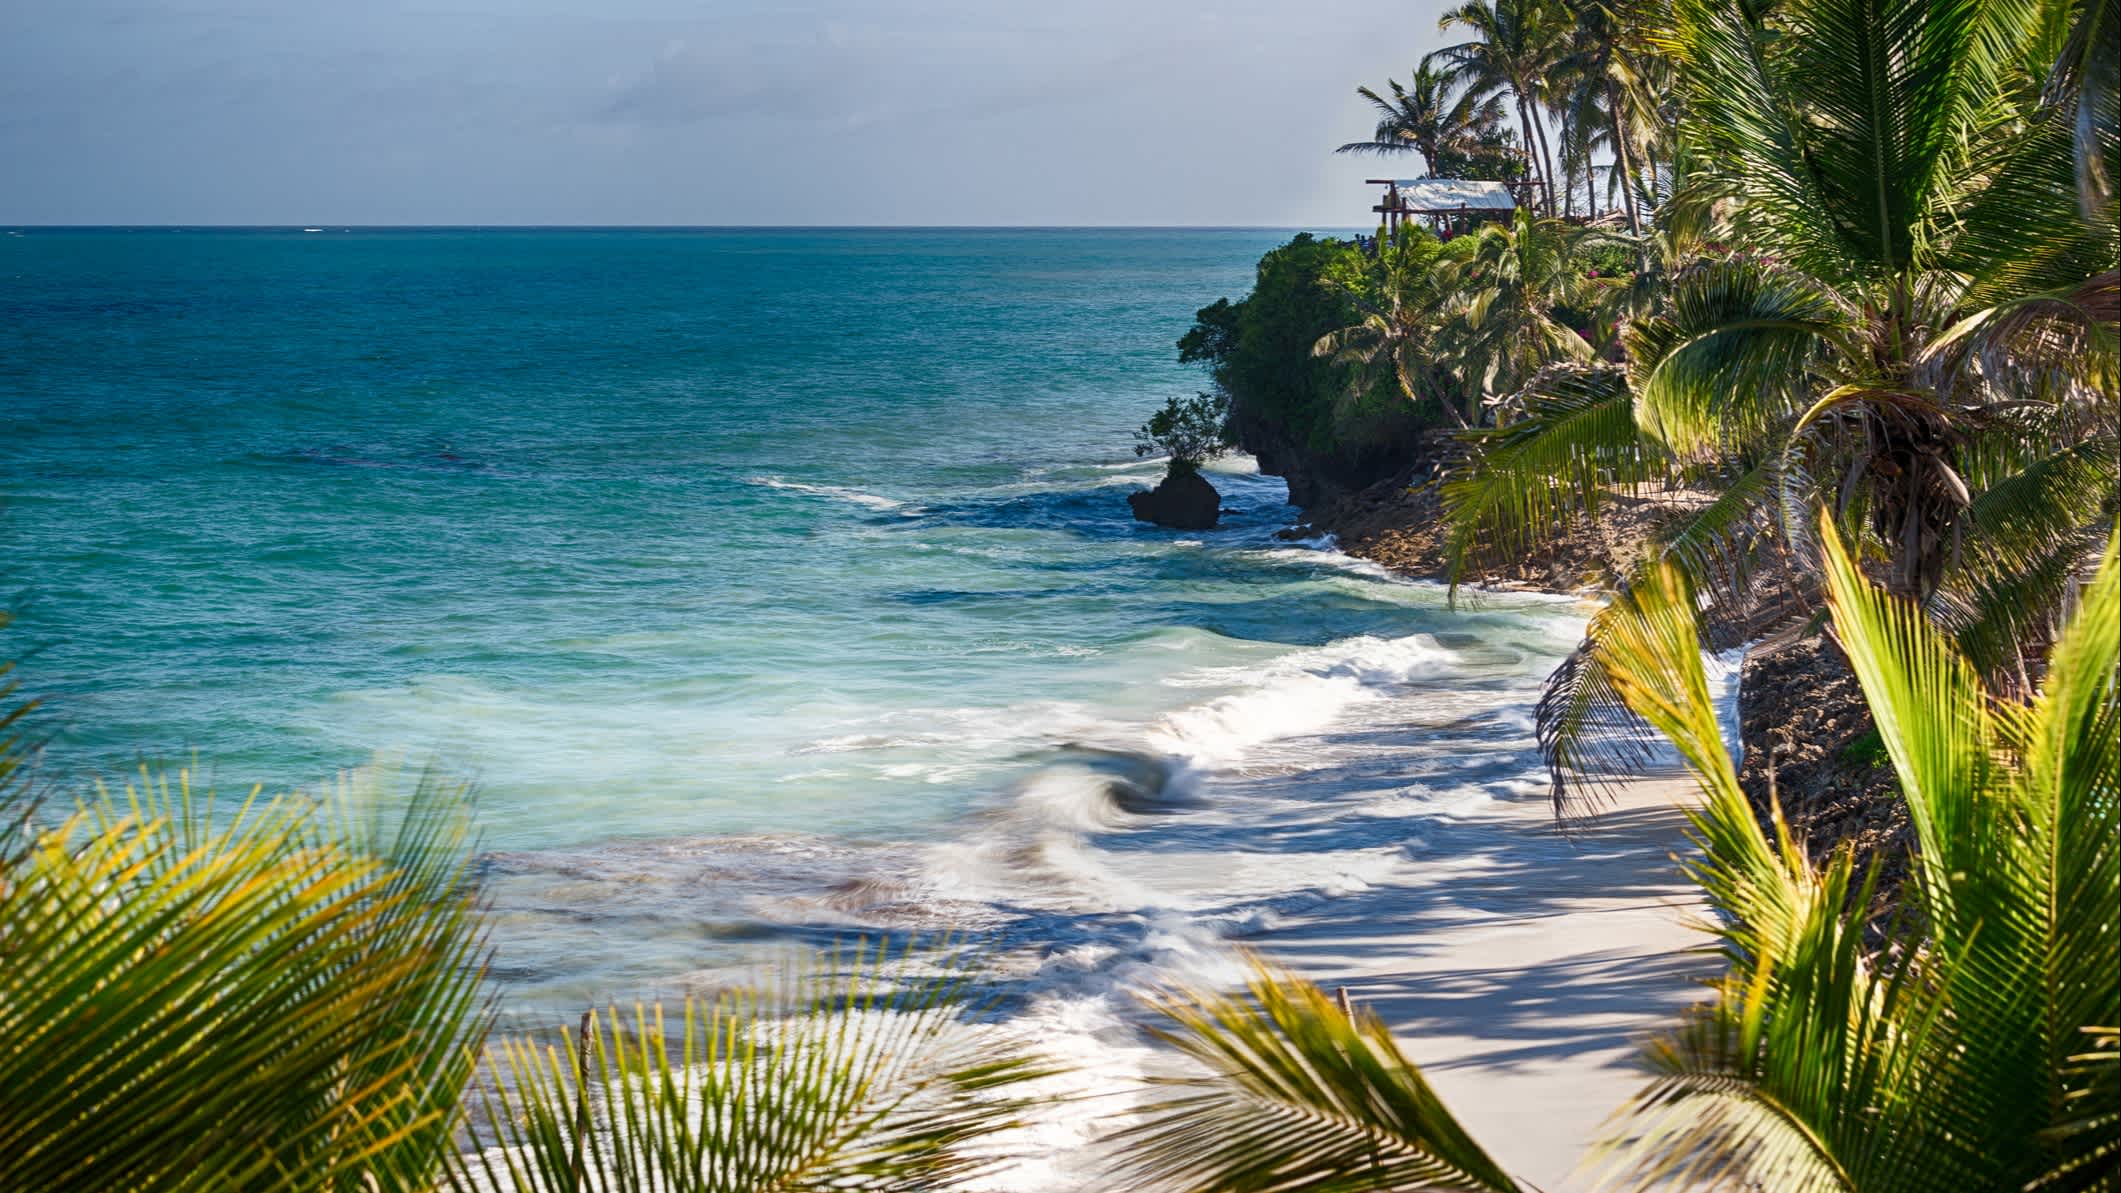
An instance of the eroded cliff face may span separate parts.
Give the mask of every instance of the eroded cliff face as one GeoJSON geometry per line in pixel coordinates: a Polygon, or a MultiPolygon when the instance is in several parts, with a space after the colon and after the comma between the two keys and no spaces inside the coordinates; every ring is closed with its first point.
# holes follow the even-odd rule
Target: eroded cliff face
{"type": "Polygon", "coordinates": [[[1280,477],[1288,483],[1291,502],[1309,512],[1407,472],[1424,450],[1424,432],[1410,409],[1405,414],[1387,411],[1364,420],[1358,435],[1335,434],[1326,445],[1318,445],[1315,435],[1296,436],[1268,412],[1256,409],[1240,398],[1233,398],[1229,424],[1241,449],[1255,457],[1263,474],[1280,477]]]}

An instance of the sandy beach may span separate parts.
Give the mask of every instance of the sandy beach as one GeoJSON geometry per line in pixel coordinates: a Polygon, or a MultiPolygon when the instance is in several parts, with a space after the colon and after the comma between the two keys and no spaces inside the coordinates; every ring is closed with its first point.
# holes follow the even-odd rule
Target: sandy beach
{"type": "Polygon", "coordinates": [[[1507,1169],[1550,1193],[1590,1187],[1595,1170],[1580,1164],[1604,1119],[1640,1085],[1637,1044],[1704,992],[1700,982],[1719,969],[1707,936],[1688,923],[1702,908],[1698,890],[1681,876],[1671,855],[1685,849],[1683,803],[1696,797],[1692,781],[1676,773],[1631,783],[1592,826],[1568,836],[1557,831],[1545,800],[1528,796],[1439,822],[1425,849],[1436,864],[1411,867],[1407,878],[1331,901],[1317,916],[1295,919],[1259,943],[1266,956],[1380,1014],[1466,1126],[1507,1169]]]}

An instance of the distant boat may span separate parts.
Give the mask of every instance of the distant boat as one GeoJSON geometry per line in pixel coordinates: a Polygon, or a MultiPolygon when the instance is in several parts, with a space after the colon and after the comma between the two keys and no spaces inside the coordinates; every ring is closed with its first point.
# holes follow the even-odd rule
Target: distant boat
{"type": "Polygon", "coordinates": [[[323,231],[323,229],[314,227],[307,227],[302,229],[303,232],[308,233],[317,233],[323,231]]]}

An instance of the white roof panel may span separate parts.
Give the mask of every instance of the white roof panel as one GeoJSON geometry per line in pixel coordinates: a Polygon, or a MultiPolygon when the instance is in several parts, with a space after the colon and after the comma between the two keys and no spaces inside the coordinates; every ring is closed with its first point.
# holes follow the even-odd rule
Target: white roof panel
{"type": "Polygon", "coordinates": [[[1442,179],[1408,179],[1394,181],[1408,209],[1427,210],[1466,208],[1489,210],[1512,210],[1515,204],[1507,185],[1498,181],[1442,179]]]}

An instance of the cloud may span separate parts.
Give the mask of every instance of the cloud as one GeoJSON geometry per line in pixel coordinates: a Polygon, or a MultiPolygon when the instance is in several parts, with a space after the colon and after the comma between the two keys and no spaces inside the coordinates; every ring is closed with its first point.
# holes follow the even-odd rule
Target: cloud
{"type": "Polygon", "coordinates": [[[1334,220],[1347,204],[1329,147],[1369,127],[1352,87],[1381,80],[1419,57],[1434,16],[1368,0],[1311,0],[1296,14],[1281,0],[705,0],[389,0],[349,5],[320,0],[79,0],[14,8],[0,6],[0,222],[1037,223],[1289,223],[1334,220]],[[862,179],[858,206],[816,181],[843,175],[862,179]]]}

